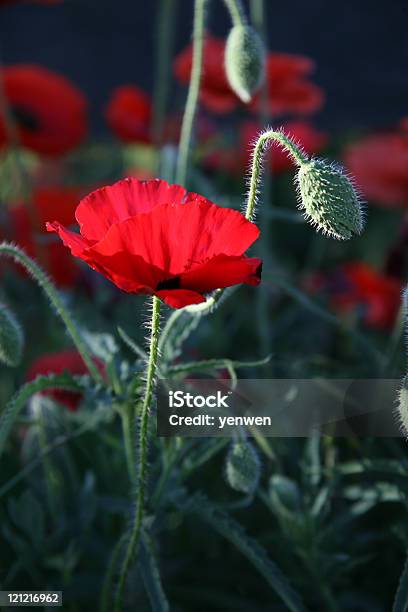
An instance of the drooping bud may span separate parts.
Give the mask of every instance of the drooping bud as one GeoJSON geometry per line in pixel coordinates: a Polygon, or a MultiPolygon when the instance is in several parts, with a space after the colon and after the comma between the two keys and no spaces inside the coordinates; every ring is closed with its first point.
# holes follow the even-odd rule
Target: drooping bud
{"type": "Polygon", "coordinates": [[[319,230],[335,238],[346,240],[361,232],[363,228],[363,213],[360,199],[351,181],[341,167],[319,159],[312,158],[300,164],[297,177],[300,198],[299,207],[304,210],[306,219],[319,230]]]}
{"type": "Polygon", "coordinates": [[[6,365],[13,367],[17,366],[21,360],[23,348],[23,333],[20,325],[11,311],[7,307],[0,303],[0,361],[6,365]]]}
{"type": "Polygon", "coordinates": [[[230,449],[227,456],[225,473],[228,484],[235,490],[247,494],[252,494],[256,489],[258,485],[260,474],[260,462],[257,454],[252,444],[245,440],[239,440],[231,445],[230,449]]]}
{"type": "Polygon", "coordinates": [[[397,415],[400,427],[403,434],[405,438],[408,438],[408,382],[407,377],[404,377],[401,387],[398,394],[398,402],[397,415]]]}
{"type": "Polygon", "coordinates": [[[231,29],[227,39],[225,50],[225,69],[229,84],[232,89],[241,100],[245,103],[249,103],[256,92],[263,83],[265,76],[265,51],[264,46],[259,36],[253,28],[245,24],[236,25],[231,29]]]}

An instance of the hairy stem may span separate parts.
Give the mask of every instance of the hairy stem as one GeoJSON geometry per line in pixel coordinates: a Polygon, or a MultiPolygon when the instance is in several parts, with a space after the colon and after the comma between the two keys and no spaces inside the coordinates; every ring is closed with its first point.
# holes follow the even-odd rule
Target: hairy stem
{"type": "Polygon", "coordinates": [[[247,21],[246,17],[241,0],[224,0],[227,8],[230,14],[232,22],[234,26],[239,25],[244,25],[247,21]]]}
{"type": "Polygon", "coordinates": [[[271,141],[276,141],[287,151],[297,165],[300,166],[308,161],[308,158],[304,155],[293,141],[281,131],[268,130],[262,133],[259,137],[256,143],[253,154],[250,181],[250,186],[247,201],[245,216],[248,220],[252,221],[254,217],[258,191],[259,191],[262,168],[263,158],[267,147],[271,141]]]}
{"type": "Polygon", "coordinates": [[[121,413],[123,437],[129,477],[133,486],[136,486],[137,479],[136,466],[135,439],[134,441],[135,431],[135,415],[131,405],[125,405],[121,413]]]}
{"type": "Polygon", "coordinates": [[[62,320],[68,332],[90,373],[96,382],[104,384],[103,379],[98,369],[93,361],[90,353],[75,323],[63,302],[56,288],[49,278],[36,262],[26,255],[23,251],[13,244],[4,242],[0,244],[0,255],[13,260],[23,266],[26,270],[43,290],[53,306],[55,310],[62,320]]]}
{"type": "Polygon", "coordinates": [[[137,484],[138,488],[137,492],[136,507],[134,519],[127,548],[119,576],[114,609],[117,612],[121,612],[124,591],[126,583],[126,579],[132,562],[136,553],[140,540],[145,507],[146,489],[146,482],[148,466],[148,431],[149,413],[152,401],[154,389],[158,358],[158,343],[160,320],[160,300],[154,296],[152,303],[151,331],[149,353],[146,374],[146,386],[141,411],[141,416],[139,446],[139,460],[137,478],[137,484]]]}
{"type": "Polygon", "coordinates": [[[195,0],[193,38],[193,46],[192,67],[188,93],[186,103],[182,124],[176,174],[176,182],[183,185],[185,184],[187,178],[189,157],[190,152],[194,120],[196,114],[202,71],[203,50],[206,6],[207,0],[195,0]]]}

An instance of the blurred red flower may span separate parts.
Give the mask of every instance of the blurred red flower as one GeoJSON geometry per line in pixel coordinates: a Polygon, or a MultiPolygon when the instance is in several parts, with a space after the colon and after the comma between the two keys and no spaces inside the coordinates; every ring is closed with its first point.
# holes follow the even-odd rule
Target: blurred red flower
{"type": "Polygon", "coordinates": [[[408,137],[407,120],[401,122],[401,130],[366,137],[348,147],[345,153],[345,164],[354,176],[365,197],[369,200],[382,205],[392,207],[403,206],[408,207],[408,137]]]}
{"type": "MultiPolygon", "coordinates": [[[[268,53],[266,66],[268,90],[269,110],[272,117],[284,115],[310,115],[319,110],[323,105],[325,97],[322,89],[307,78],[314,70],[315,66],[312,60],[303,56],[280,53],[268,53]]],[[[258,94],[251,103],[252,107],[259,110],[261,94],[258,94]]]]}
{"type": "Polygon", "coordinates": [[[187,192],[183,187],[160,180],[140,181],[129,178],[95,191],[81,201],[75,213],[82,234],[71,232],[57,222],[47,224],[47,230],[56,232],[74,256],[81,258],[91,267],[105,276],[122,290],[132,293],[156,295],[170,306],[176,308],[205,301],[204,294],[216,289],[243,283],[256,286],[260,281],[261,260],[242,255],[257,238],[259,234],[258,228],[237,211],[219,207],[200,195],[187,192]]]}
{"type": "Polygon", "coordinates": [[[351,262],[338,269],[332,274],[319,274],[307,280],[307,287],[309,291],[323,290],[327,291],[332,305],[338,311],[344,313],[360,311],[363,320],[366,325],[382,329],[388,329],[393,325],[401,303],[402,282],[393,277],[388,276],[377,271],[366,263],[360,262],[351,262]]]}
{"type": "Polygon", "coordinates": [[[43,187],[34,189],[31,203],[33,210],[31,214],[27,204],[16,204],[9,209],[10,232],[8,238],[13,240],[27,252],[31,257],[37,257],[38,253],[36,243],[36,239],[41,242],[44,259],[43,263],[51,276],[60,287],[72,287],[78,278],[80,270],[61,243],[57,241],[50,241],[45,229],[45,222],[54,215],[62,224],[70,224],[77,204],[83,191],[78,188],[70,187],[43,187]],[[34,219],[36,227],[32,228],[34,219]]]}
{"type": "MultiPolygon", "coordinates": [[[[74,375],[86,375],[88,371],[80,355],[76,349],[66,349],[66,350],[45,354],[37,358],[31,365],[27,373],[26,380],[30,381],[41,375],[46,376],[50,374],[62,374],[64,371],[74,375]]],[[[41,392],[41,395],[50,397],[59,403],[65,406],[72,411],[77,410],[81,400],[81,394],[69,391],[55,389],[57,390],[49,390],[41,392]]],[[[104,370],[102,362],[94,358],[94,362],[102,374],[104,370]]]]}
{"type": "MultiPolygon", "coordinates": [[[[80,90],[65,77],[42,67],[33,65],[17,65],[4,68],[2,73],[5,92],[17,130],[17,139],[20,144],[41,154],[56,155],[65,153],[78,146],[85,137],[87,130],[87,102],[80,90]]],[[[0,118],[0,144],[10,144],[10,136],[7,129],[6,119],[3,114],[0,118]]]]}
{"type": "Polygon", "coordinates": [[[151,103],[150,99],[143,91],[132,85],[123,85],[114,90],[105,111],[105,116],[108,124],[113,133],[121,140],[125,142],[136,142],[149,143],[150,139],[151,103]]]}
{"type": "MultiPolygon", "coordinates": [[[[205,155],[203,164],[207,168],[213,170],[221,170],[227,173],[241,175],[249,170],[251,163],[251,153],[258,137],[263,130],[256,120],[248,120],[241,123],[239,136],[240,141],[238,153],[236,148],[223,149],[219,147],[205,155]]],[[[314,128],[310,123],[300,120],[288,121],[282,126],[285,132],[295,139],[306,153],[313,154],[322,150],[328,141],[328,135],[314,128]]],[[[272,151],[271,160],[271,169],[277,175],[293,168],[293,162],[278,144],[274,143],[270,146],[272,151]]]]}
{"type": "MultiPolygon", "coordinates": [[[[269,53],[267,60],[267,76],[270,98],[270,111],[273,116],[288,114],[307,114],[317,111],[322,105],[324,96],[321,89],[305,78],[312,72],[314,65],[312,61],[302,56],[277,53],[269,53]]],[[[215,113],[228,113],[234,110],[241,102],[229,86],[224,67],[224,56],[225,40],[211,36],[207,36],[204,45],[203,73],[201,83],[200,98],[204,107],[215,113]]],[[[192,44],[177,55],[174,65],[174,74],[179,81],[184,84],[189,82],[192,64],[192,44]]],[[[251,104],[251,108],[257,108],[259,98],[259,94],[251,104]]]]}

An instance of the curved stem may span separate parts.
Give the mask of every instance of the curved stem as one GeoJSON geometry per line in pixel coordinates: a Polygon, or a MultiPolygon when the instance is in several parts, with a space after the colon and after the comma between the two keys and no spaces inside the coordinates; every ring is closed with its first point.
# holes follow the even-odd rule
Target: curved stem
{"type": "Polygon", "coordinates": [[[145,394],[143,400],[141,412],[139,447],[138,482],[138,486],[135,515],[127,548],[118,580],[118,584],[114,608],[115,612],[120,612],[122,608],[123,595],[127,576],[132,562],[140,541],[142,527],[145,507],[146,487],[146,480],[148,465],[148,426],[150,406],[152,402],[158,358],[158,341],[160,321],[160,299],[154,296],[152,304],[153,308],[152,312],[149,356],[147,365],[145,394]]]}
{"type": "Polygon", "coordinates": [[[193,38],[193,50],[191,74],[186,104],[183,119],[179,147],[179,153],[177,162],[176,179],[177,183],[184,185],[187,177],[189,155],[190,153],[193,125],[196,112],[201,79],[202,69],[204,34],[206,0],[195,0],[193,38]]]}
{"type": "Polygon", "coordinates": [[[230,14],[232,22],[234,26],[241,25],[245,25],[247,22],[246,16],[243,7],[241,0],[224,0],[227,8],[230,14]]]}
{"type": "Polygon", "coordinates": [[[41,287],[65,325],[65,326],[75,345],[90,373],[96,382],[104,384],[104,381],[98,369],[93,361],[90,353],[86,345],[82,339],[80,332],[63,302],[57,290],[49,278],[36,262],[26,255],[22,250],[10,243],[0,243],[0,255],[12,259],[22,265],[37,283],[41,287]]]}
{"type": "Polygon", "coordinates": [[[266,148],[272,140],[278,142],[288,153],[299,167],[308,161],[307,157],[290,138],[280,131],[269,130],[262,133],[259,137],[256,143],[253,154],[251,171],[250,184],[245,215],[248,220],[252,221],[254,217],[258,191],[261,177],[263,159],[266,148]]]}

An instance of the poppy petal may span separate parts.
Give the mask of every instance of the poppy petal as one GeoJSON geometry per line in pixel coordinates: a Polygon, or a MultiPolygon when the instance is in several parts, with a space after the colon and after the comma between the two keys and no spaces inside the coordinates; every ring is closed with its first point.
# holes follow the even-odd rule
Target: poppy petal
{"type": "Polygon", "coordinates": [[[132,178],[126,178],[112,185],[98,189],[82,199],[76,211],[76,219],[80,227],[81,234],[89,240],[101,240],[112,225],[140,213],[144,213],[161,204],[170,203],[180,204],[196,194],[190,194],[182,187],[178,185],[171,185],[165,181],[158,179],[142,181],[132,178]]]}
{"type": "Polygon", "coordinates": [[[243,283],[251,285],[257,285],[260,283],[262,262],[259,258],[235,257],[231,257],[223,255],[219,255],[203,265],[188,272],[181,277],[181,284],[183,288],[196,289],[202,293],[206,293],[218,288],[223,288],[243,283]]]}
{"type": "Polygon", "coordinates": [[[134,216],[111,227],[103,240],[93,246],[92,253],[109,256],[122,251],[140,257],[146,262],[163,271],[163,279],[180,274],[202,264],[217,255],[241,256],[259,236],[259,229],[237,211],[219,207],[203,198],[189,202],[182,206],[167,204],[155,208],[148,213],[134,216]]]}
{"type": "Polygon", "coordinates": [[[49,222],[46,223],[46,228],[48,232],[54,232],[58,234],[62,241],[64,245],[70,248],[72,255],[81,258],[84,252],[87,248],[91,246],[91,242],[84,238],[79,234],[68,230],[58,222],[55,221],[51,223],[49,222]]]}
{"type": "Polygon", "coordinates": [[[173,308],[182,308],[189,305],[194,304],[205,302],[205,298],[197,292],[189,290],[183,289],[175,289],[171,290],[163,290],[156,292],[156,295],[168,305],[173,308]]]}

